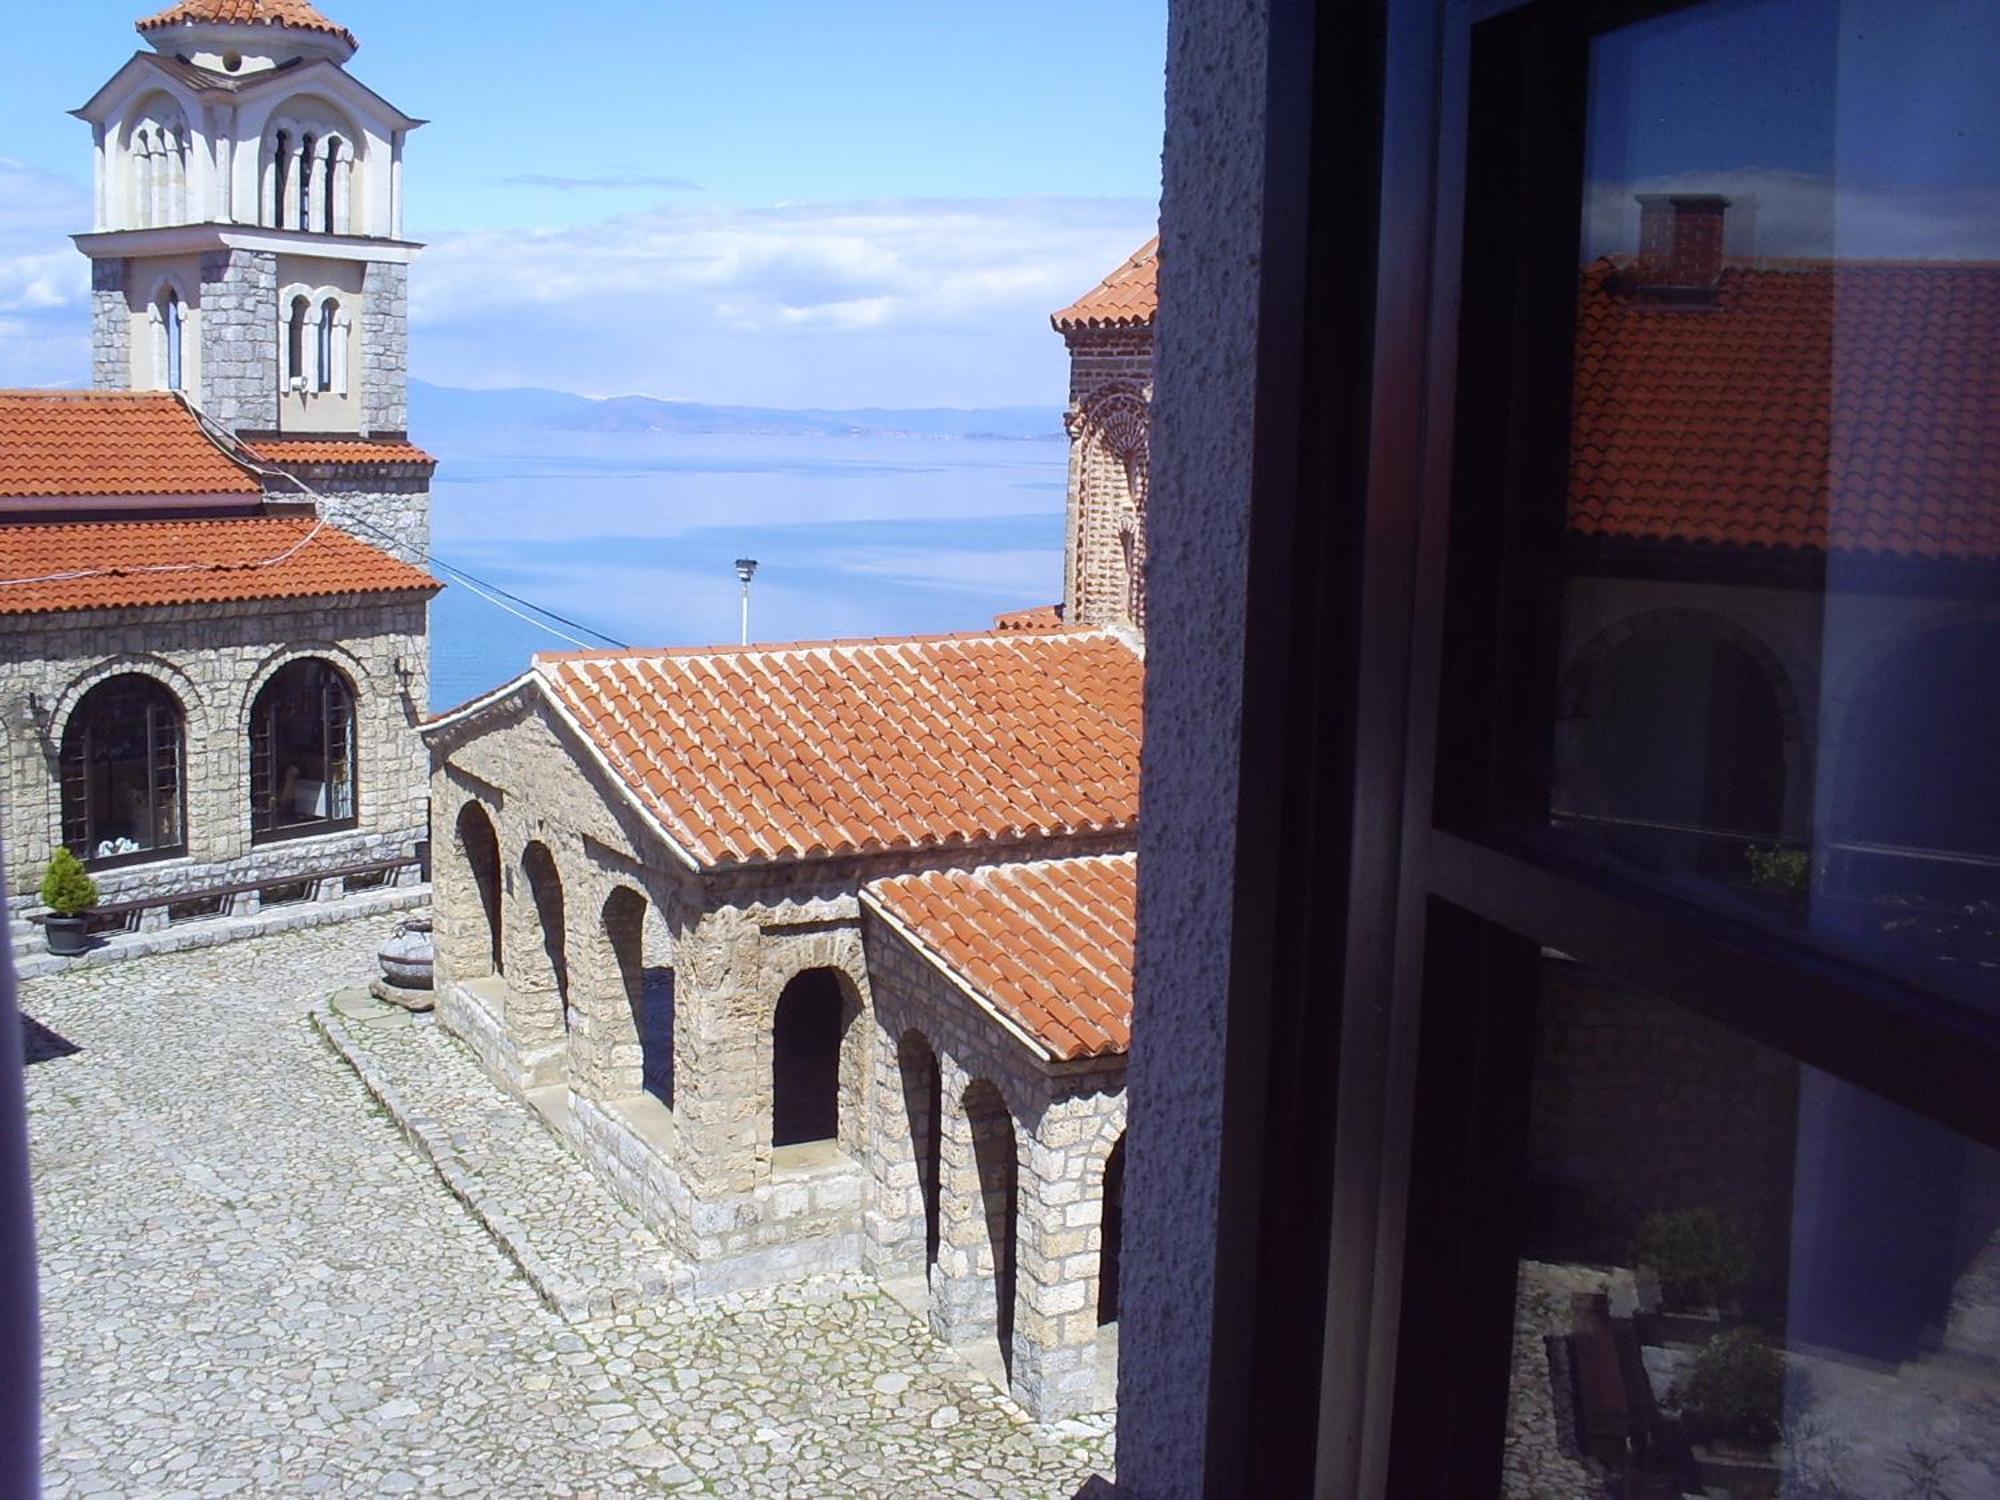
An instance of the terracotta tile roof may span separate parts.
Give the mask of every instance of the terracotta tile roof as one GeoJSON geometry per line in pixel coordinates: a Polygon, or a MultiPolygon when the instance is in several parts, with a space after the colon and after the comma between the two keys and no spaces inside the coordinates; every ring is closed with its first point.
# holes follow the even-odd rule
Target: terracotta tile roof
{"type": "Polygon", "coordinates": [[[1136,857],[1086,857],[916,874],[878,881],[863,888],[869,904],[907,934],[925,956],[1042,1044],[1052,1059],[1072,1060],[1125,1052],[1131,1040],[1136,857]]]}
{"type": "Polygon", "coordinates": [[[0,497],[134,496],[139,495],[262,495],[262,484],[231,460],[204,433],[182,399],[170,393],[0,390],[0,497]]]}
{"type": "Polygon", "coordinates": [[[994,617],[994,629],[1003,632],[1040,631],[1057,630],[1065,627],[1063,606],[1058,603],[1023,610],[999,614],[994,617]]]}
{"type": "Polygon", "coordinates": [[[0,616],[94,609],[314,597],[360,593],[434,591],[442,586],[429,575],[328,524],[319,526],[309,518],[251,516],[229,519],[0,525],[0,616]]]}
{"type": "Polygon", "coordinates": [[[1137,819],[1142,663],[1132,648],[1106,633],[915,638],[686,651],[569,653],[537,657],[538,677],[644,807],[696,863],[711,866],[1126,829],[1137,819]]]}
{"type": "Polygon", "coordinates": [[[1583,273],[1579,312],[1567,524],[1579,536],[1957,559],[2000,559],[2000,264],[1802,262],[1726,265],[1711,298],[1677,304],[1638,288],[1611,262],[1599,261],[1583,273]]]}
{"type": "Polygon", "coordinates": [[[435,457],[406,441],[362,440],[269,439],[249,442],[245,444],[259,460],[275,464],[328,465],[400,465],[413,464],[436,465],[435,457]]]}
{"type": "Polygon", "coordinates": [[[1056,330],[1065,332],[1087,328],[1135,327],[1151,325],[1158,309],[1157,280],[1159,241],[1157,235],[1083,297],[1051,317],[1056,330]]]}
{"type": "Polygon", "coordinates": [[[260,24],[312,31],[339,37],[350,46],[359,46],[351,31],[329,19],[307,0],[181,0],[176,5],[136,22],[136,29],[142,33],[183,24],[260,24]]]}

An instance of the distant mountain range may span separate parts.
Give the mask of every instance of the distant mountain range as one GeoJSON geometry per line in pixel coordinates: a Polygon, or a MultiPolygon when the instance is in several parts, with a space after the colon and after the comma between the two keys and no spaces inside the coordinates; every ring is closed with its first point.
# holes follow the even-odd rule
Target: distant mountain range
{"type": "Polygon", "coordinates": [[[411,431],[426,439],[447,432],[500,427],[576,431],[787,436],[896,436],[951,440],[1036,440],[1062,437],[1061,415],[1047,408],[794,410],[702,404],[633,396],[600,399],[536,388],[474,390],[410,381],[411,431]]]}

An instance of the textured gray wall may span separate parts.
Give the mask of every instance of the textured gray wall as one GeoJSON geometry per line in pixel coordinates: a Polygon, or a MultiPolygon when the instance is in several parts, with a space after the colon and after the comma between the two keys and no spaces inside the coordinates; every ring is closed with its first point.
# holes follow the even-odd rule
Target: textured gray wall
{"type": "Polygon", "coordinates": [[[200,404],[214,420],[232,431],[272,431],[278,426],[279,331],[276,254],[233,250],[212,252],[202,256],[200,305],[202,347],[200,404]]]}
{"type": "Polygon", "coordinates": [[[1264,0],[1173,0],[1169,37],[1161,295],[1149,505],[1148,664],[1134,1048],[1130,1060],[1126,1243],[1121,1305],[1118,1476],[1121,1486],[1146,1500],[1198,1494],[1204,1452],[1222,1050],[1237,779],[1260,224],[1267,12],[1264,0]]]}
{"type": "Polygon", "coordinates": [[[92,298],[93,320],[92,345],[93,387],[100,390],[125,390],[131,387],[131,323],[127,290],[130,262],[122,258],[92,262],[92,298]]]}
{"type": "Polygon", "coordinates": [[[408,424],[407,371],[408,266],[389,262],[369,262],[365,274],[362,322],[362,430],[365,435],[406,432],[408,424]]]}

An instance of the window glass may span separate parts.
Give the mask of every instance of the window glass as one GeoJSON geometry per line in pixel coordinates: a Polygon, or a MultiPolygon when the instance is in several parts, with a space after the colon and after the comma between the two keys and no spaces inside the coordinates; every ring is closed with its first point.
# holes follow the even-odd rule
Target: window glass
{"type": "Polygon", "coordinates": [[[2000,9],[1984,0],[1745,0],[1695,7],[1600,36],[1594,43],[1561,578],[1561,642],[1551,768],[1553,822],[1693,897],[1989,1003],[2000,989],[2000,603],[2000,91],[1991,87],[2000,9]]]}
{"type": "Polygon", "coordinates": [[[323,661],[308,659],[288,664],[261,690],[252,711],[251,742],[254,831],[256,838],[311,832],[324,826],[351,823],[355,817],[354,721],[352,689],[339,671],[323,661]]]}
{"type": "Polygon", "coordinates": [[[1620,986],[1565,958],[1547,956],[1541,974],[1527,1182],[1528,1219],[1518,1277],[1505,1471],[1507,1496],[1678,1497],[1988,1497],[2000,1493],[2000,1155],[1655,997],[1620,986]]]}
{"type": "Polygon", "coordinates": [[[89,864],[104,865],[179,851],[184,844],[181,789],[182,719],[178,703],[164,685],[140,675],[111,678],[84,695],[64,730],[60,759],[63,835],[66,845],[89,864]]]}

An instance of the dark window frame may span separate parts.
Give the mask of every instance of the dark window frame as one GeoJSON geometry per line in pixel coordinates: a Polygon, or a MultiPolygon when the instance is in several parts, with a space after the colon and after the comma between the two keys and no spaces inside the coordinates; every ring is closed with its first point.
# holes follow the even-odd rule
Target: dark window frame
{"type": "MultiPolygon", "coordinates": [[[[358,692],[350,676],[327,657],[305,656],[288,661],[265,679],[252,703],[249,730],[251,841],[254,846],[350,831],[359,826],[361,766],[358,692]],[[345,698],[346,741],[345,756],[350,811],[346,815],[283,825],[277,819],[279,760],[270,747],[276,741],[276,703],[269,702],[282,676],[301,665],[318,666],[327,676],[321,681],[321,765],[335,764],[333,715],[329,710],[329,690],[338,690],[345,698]]],[[[330,786],[327,805],[333,806],[330,786]]]]}
{"type": "Polygon", "coordinates": [[[58,752],[58,806],[62,842],[91,870],[108,870],[184,857],[187,851],[186,776],[186,713],[176,694],[164,683],[146,673],[124,673],[99,681],[84,693],[66,721],[58,752]],[[136,691],[144,683],[147,751],[148,823],[156,827],[160,808],[161,767],[158,763],[162,727],[158,717],[163,709],[171,716],[172,746],[172,799],[180,838],[174,842],[115,856],[95,857],[88,851],[98,841],[94,809],[85,789],[81,808],[73,806],[71,787],[77,764],[89,768],[95,724],[88,714],[93,700],[124,684],[124,691],[136,691]]]}
{"type": "Polygon", "coordinates": [[[1228,1017],[1205,1493],[1459,1495],[1496,1492],[1503,1431],[1527,1108],[1537,952],[1545,944],[1988,1144],[2000,1144],[2000,1022],[1811,946],[1684,905],[1576,842],[1541,833],[1556,658],[1538,576],[1565,487],[1549,466],[1564,459],[1590,36],[1690,4],[1690,0],[1272,0],[1250,569],[1230,1013],[1228,1017]]]}

